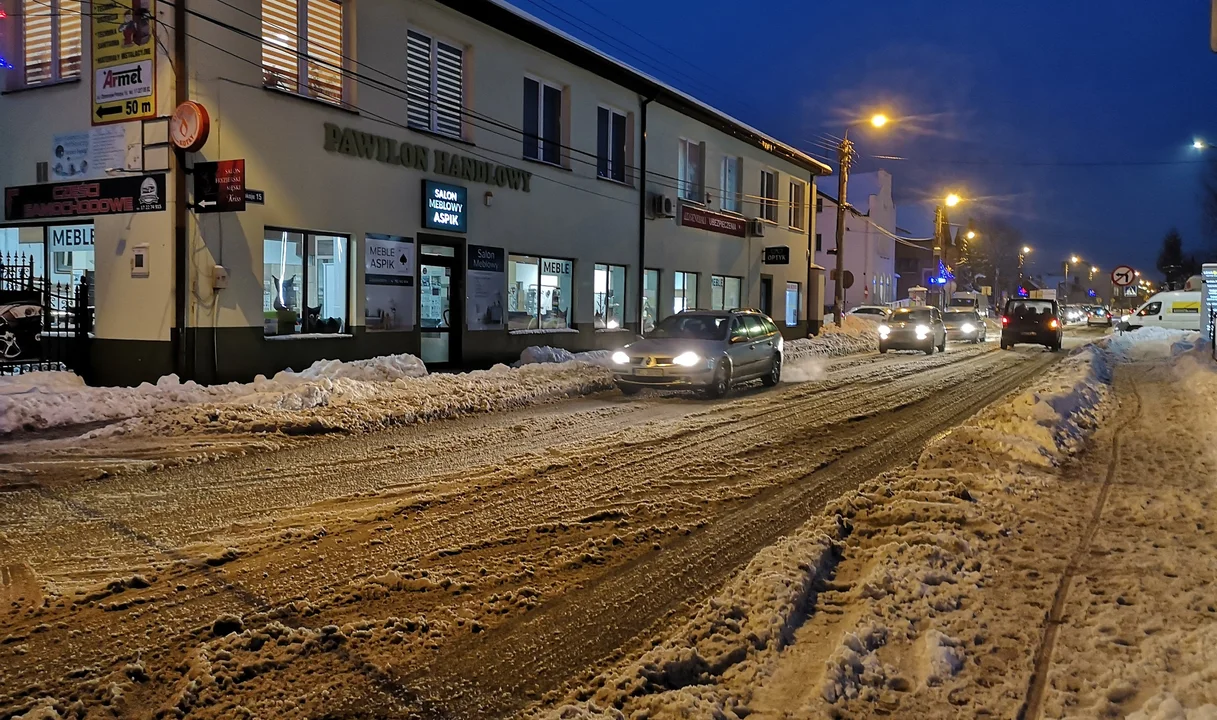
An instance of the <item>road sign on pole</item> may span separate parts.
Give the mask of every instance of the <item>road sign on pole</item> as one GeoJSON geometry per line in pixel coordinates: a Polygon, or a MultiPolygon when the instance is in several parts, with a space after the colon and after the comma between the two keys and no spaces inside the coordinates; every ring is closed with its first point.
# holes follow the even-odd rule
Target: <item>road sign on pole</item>
{"type": "Polygon", "coordinates": [[[1113,284],[1118,287],[1125,287],[1133,284],[1135,277],[1135,272],[1133,268],[1122,265],[1116,267],[1111,274],[1111,279],[1113,284]]]}

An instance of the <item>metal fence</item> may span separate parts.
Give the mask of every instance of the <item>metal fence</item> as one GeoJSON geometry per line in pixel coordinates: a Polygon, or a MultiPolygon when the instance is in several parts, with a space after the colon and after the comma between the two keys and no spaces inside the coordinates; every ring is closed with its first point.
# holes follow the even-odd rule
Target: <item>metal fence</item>
{"type": "Polygon", "coordinates": [[[0,254],[0,375],[11,375],[40,370],[72,370],[87,380],[91,377],[90,346],[94,315],[93,291],[87,275],[73,283],[52,283],[38,271],[34,256],[19,254],[0,254]]]}

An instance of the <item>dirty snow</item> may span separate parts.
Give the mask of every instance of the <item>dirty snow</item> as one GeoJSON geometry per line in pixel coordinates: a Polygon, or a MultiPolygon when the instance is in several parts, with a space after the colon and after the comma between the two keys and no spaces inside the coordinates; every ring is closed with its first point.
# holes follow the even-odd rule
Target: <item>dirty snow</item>
{"type": "Polygon", "coordinates": [[[579,352],[572,352],[566,349],[547,346],[533,346],[525,349],[521,354],[520,359],[512,365],[517,367],[529,364],[542,363],[553,363],[580,362],[605,367],[612,367],[611,359],[612,351],[606,350],[599,350],[579,352]]]}
{"type": "MultiPolygon", "coordinates": [[[[914,717],[1015,716],[1026,691],[1045,616],[1060,573],[1085,524],[1096,492],[1071,480],[1069,462],[1096,431],[1112,421],[1115,396],[1111,382],[1115,365],[1171,358],[1192,375],[1207,372],[1211,391],[1200,404],[1217,409],[1217,375],[1210,361],[1196,361],[1195,336],[1155,332],[1109,339],[1081,348],[1025,390],[996,403],[926,447],[916,468],[881,477],[830,503],[823,516],[758,555],[688,622],[638,657],[604,673],[566,700],[534,712],[546,718],[704,717],[728,718],[869,717],[878,713],[914,717]]],[[[1217,696],[1217,617],[1202,630],[1166,625],[1147,608],[1148,633],[1164,636],[1161,659],[1129,660],[1133,668],[1148,663],[1160,684],[1134,717],[1142,720],[1210,718],[1217,708],[1202,703],[1217,696]],[[1182,648],[1191,672],[1181,676],[1156,663],[1179,663],[1182,648]]],[[[1211,529],[1201,572],[1186,574],[1206,587],[1217,573],[1211,529]]],[[[1132,700],[1145,684],[1112,690],[1108,677],[1103,703],[1132,700]]],[[[1095,653],[1092,669],[1102,675],[1128,675],[1129,667],[1116,663],[1114,673],[1103,673],[1112,660],[1108,651],[1095,653]]],[[[1118,704],[1089,707],[1075,717],[1111,716],[1118,704]]],[[[1073,717],[1058,700],[1046,705],[1045,717],[1073,717]]],[[[1076,670],[1067,664],[1072,653],[1058,649],[1062,678],[1076,670]]]]}

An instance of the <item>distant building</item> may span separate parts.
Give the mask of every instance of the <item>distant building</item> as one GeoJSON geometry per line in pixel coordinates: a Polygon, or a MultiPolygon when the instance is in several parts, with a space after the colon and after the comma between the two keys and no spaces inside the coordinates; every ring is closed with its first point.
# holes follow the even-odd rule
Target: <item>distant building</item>
{"type": "MultiPolygon", "coordinates": [[[[892,196],[892,175],[884,170],[850,176],[847,200],[850,211],[846,216],[844,268],[853,275],[853,282],[845,291],[845,307],[849,308],[865,304],[886,304],[898,299],[896,262],[897,244],[891,235],[896,234],[896,211],[892,196]]],[[[835,177],[827,177],[817,181],[818,188],[815,263],[826,268],[824,296],[825,307],[831,307],[834,303],[836,288],[832,273],[836,266],[836,223],[837,199],[822,190],[836,188],[835,177]]]]}

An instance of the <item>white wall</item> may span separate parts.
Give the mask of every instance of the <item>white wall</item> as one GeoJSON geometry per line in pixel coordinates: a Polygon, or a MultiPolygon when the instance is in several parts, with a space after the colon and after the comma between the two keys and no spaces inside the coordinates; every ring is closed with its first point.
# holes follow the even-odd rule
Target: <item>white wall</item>
{"type": "MultiPolygon", "coordinates": [[[[882,228],[891,233],[896,234],[895,206],[892,197],[891,174],[881,170],[859,185],[876,187],[879,191],[864,198],[846,197],[849,204],[864,217],[847,212],[846,221],[844,266],[854,277],[854,284],[845,291],[846,308],[864,304],[888,303],[896,300],[895,255],[895,240],[877,228],[882,228]]],[[[835,283],[830,272],[836,268],[836,255],[829,252],[836,249],[836,203],[830,198],[821,196],[823,212],[819,214],[821,239],[821,250],[816,254],[817,262],[827,268],[825,279],[825,302],[829,307],[835,303],[835,283]]],[[[830,190],[837,185],[833,178],[826,178],[822,185],[830,190]]]]}

